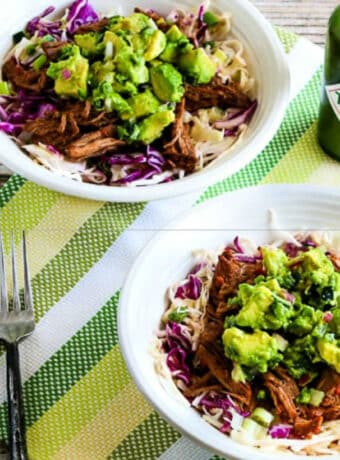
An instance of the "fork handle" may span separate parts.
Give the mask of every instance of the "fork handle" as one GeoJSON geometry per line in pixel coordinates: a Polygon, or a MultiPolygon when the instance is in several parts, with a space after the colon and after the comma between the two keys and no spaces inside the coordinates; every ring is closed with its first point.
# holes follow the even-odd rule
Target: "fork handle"
{"type": "Polygon", "coordinates": [[[27,452],[25,434],[24,409],[23,407],[21,381],[19,355],[17,342],[6,344],[7,352],[6,356],[7,368],[7,382],[8,404],[9,426],[9,430],[10,460],[27,460],[27,452]]]}

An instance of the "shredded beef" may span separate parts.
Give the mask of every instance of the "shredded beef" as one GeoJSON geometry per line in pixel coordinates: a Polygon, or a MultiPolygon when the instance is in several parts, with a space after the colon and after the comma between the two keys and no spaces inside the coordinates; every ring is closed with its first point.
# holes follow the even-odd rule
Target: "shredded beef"
{"type": "Polygon", "coordinates": [[[99,156],[109,151],[113,151],[125,145],[125,141],[120,140],[112,137],[115,133],[115,129],[111,124],[96,131],[82,136],[68,145],[65,150],[66,155],[72,160],[79,161],[89,158],[99,156]]]}
{"type": "Polygon", "coordinates": [[[109,18],[104,17],[100,20],[89,24],[86,24],[82,25],[75,30],[74,34],[83,34],[91,32],[100,32],[105,29],[105,28],[109,23],[109,18]]]}
{"type": "Polygon", "coordinates": [[[218,263],[215,270],[210,295],[210,300],[215,307],[217,316],[221,316],[237,307],[228,305],[227,300],[237,294],[239,283],[248,283],[252,284],[257,276],[262,273],[262,262],[258,260],[255,264],[246,263],[238,261],[233,257],[233,253],[231,249],[227,248],[219,257],[218,263]]]}
{"type": "Polygon", "coordinates": [[[251,387],[248,383],[234,382],[231,377],[230,363],[221,351],[213,344],[208,345],[210,346],[200,344],[197,351],[197,357],[199,358],[200,364],[207,367],[211,373],[224,388],[230,392],[231,396],[241,404],[246,409],[250,409],[253,405],[253,393],[251,387]]]}
{"type": "MultiPolygon", "coordinates": [[[[67,154],[66,147],[71,143],[79,138],[82,134],[85,135],[88,131],[101,129],[105,126],[112,126],[114,121],[110,114],[103,112],[97,112],[92,109],[90,101],[82,102],[67,101],[63,104],[63,108],[54,112],[49,112],[45,114],[44,118],[39,118],[28,121],[25,125],[24,131],[30,134],[30,141],[34,143],[41,142],[47,144],[51,144],[67,154]]],[[[91,156],[93,156],[93,152],[91,148],[91,156]]],[[[101,149],[104,147],[101,142],[101,149]]]]}
{"type": "Polygon", "coordinates": [[[3,75],[4,79],[9,80],[15,87],[32,91],[36,92],[40,92],[48,86],[48,81],[45,69],[37,70],[27,70],[23,68],[20,64],[16,62],[14,57],[5,62],[2,68],[3,75]]]}
{"type": "Polygon", "coordinates": [[[195,155],[195,151],[194,146],[189,135],[189,126],[183,122],[185,107],[185,99],[182,97],[181,103],[177,104],[175,113],[176,117],[171,129],[171,140],[164,145],[163,153],[170,166],[182,169],[189,173],[194,171],[196,167],[197,159],[195,155]]]}
{"type": "Polygon", "coordinates": [[[314,434],[315,434],[319,433],[321,426],[323,422],[323,417],[321,416],[317,416],[311,419],[296,418],[294,422],[294,434],[299,437],[304,438],[309,438],[314,434]]]}
{"type": "Polygon", "coordinates": [[[337,271],[340,271],[340,255],[334,253],[330,253],[329,257],[334,266],[337,271]]]}
{"type": "Polygon", "coordinates": [[[41,46],[45,54],[49,60],[53,61],[57,59],[61,50],[66,46],[68,45],[68,43],[63,41],[48,41],[42,43],[41,46]]]}
{"type": "Polygon", "coordinates": [[[268,372],[263,375],[263,380],[264,386],[268,389],[274,404],[278,416],[289,422],[293,422],[297,416],[297,409],[294,400],[299,395],[299,389],[294,379],[288,375],[287,371],[279,366],[271,372],[268,372]]]}
{"type": "Polygon", "coordinates": [[[224,387],[219,383],[218,383],[213,375],[210,371],[206,371],[204,375],[200,376],[194,375],[191,378],[191,385],[183,391],[184,395],[188,397],[194,397],[203,393],[203,392],[214,391],[218,392],[219,391],[225,391],[224,387]]]}
{"type": "Polygon", "coordinates": [[[196,85],[185,84],[185,108],[191,113],[203,108],[218,107],[225,109],[232,107],[241,108],[247,108],[251,102],[248,96],[241,91],[238,84],[231,82],[224,84],[219,83],[215,80],[214,80],[208,84],[194,86],[196,85]]]}

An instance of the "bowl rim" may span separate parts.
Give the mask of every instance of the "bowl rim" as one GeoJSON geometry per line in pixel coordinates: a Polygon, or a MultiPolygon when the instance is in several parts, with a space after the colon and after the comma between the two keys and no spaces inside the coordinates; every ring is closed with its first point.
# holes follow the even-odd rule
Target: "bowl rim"
{"type": "MultiPolygon", "coordinates": [[[[140,269],[142,261],[146,258],[155,245],[162,239],[164,235],[175,229],[181,229],[180,224],[184,219],[188,217],[188,213],[209,206],[213,200],[218,200],[222,201],[226,194],[222,194],[190,208],[189,210],[183,211],[160,229],[154,235],[138,254],[126,277],[120,294],[117,314],[118,336],[120,348],[127,367],[137,387],[146,399],[158,413],[181,433],[201,447],[209,450],[223,456],[227,455],[236,460],[248,460],[250,453],[254,455],[251,457],[255,460],[269,460],[273,456],[273,452],[266,453],[257,451],[256,449],[232,440],[239,449],[240,452],[235,451],[231,452],[224,451],[213,445],[204,438],[200,438],[184,426],[178,423],[174,414],[169,414],[153,397],[152,389],[145,385],[142,373],[138,374],[135,367],[135,357],[131,350],[130,345],[131,341],[124,331],[127,331],[127,318],[126,307],[131,303],[129,299],[131,290],[131,286],[133,286],[135,275],[140,269]]],[[[338,201],[340,198],[340,191],[330,186],[326,186],[303,184],[265,184],[236,190],[228,193],[228,197],[244,194],[248,196],[252,196],[257,193],[269,192],[273,190],[283,196],[288,192],[292,194],[299,194],[303,191],[313,196],[314,195],[334,198],[338,201]]],[[[275,459],[280,460],[319,460],[322,458],[326,460],[334,459],[334,456],[309,456],[284,453],[280,454],[275,452],[275,459]]]]}
{"type": "MultiPolygon", "coordinates": [[[[105,185],[99,185],[80,182],[61,176],[46,169],[33,161],[13,143],[9,136],[0,131],[0,160],[11,170],[36,183],[52,190],[74,196],[95,200],[123,202],[136,202],[162,199],[190,193],[206,187],[233,174],[250,162],[265,148],[275,134],[280,125],[289,101],[290,91],[290,72],[284,49],[271,25],[267,20],[249,0],[233,0],[234,4],[247,11],[252,20],[262,27],[263,36],[271,46],[271,52],[275,58],[275,71],[280,80],[280,96],[262,123],[261,130],[233,157],[215,167],[207,168],[188,176],[169,183],[159,184],[140,187],[117,187],[105,185]],[[16,149],[15,155],[9,155],[7,151],[16,149]]],[[[8,34],[9,30],[5,29],[4,34],[8,34]]]]}

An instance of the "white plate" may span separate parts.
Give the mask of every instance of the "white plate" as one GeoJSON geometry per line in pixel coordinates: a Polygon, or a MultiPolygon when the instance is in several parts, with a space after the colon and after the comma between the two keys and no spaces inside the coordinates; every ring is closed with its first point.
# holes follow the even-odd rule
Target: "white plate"
{"type": "MultiPolygon", "coordinates": [[[[137,258],[127,278],[120,298],[118,322],[120,344],[128,367],[138,387],[159,412],[180,431],[193,439],[199,444],[231,459],[254,460],[272,460],[273,454],[265,454],[235,442],[208,424],[191,408],[184,405],[181,400],[179,391],[172,393],[163,387],[160,380],[153,367],[153,359],[149,351],[151,343],[165,307],[165,294],[168,287],[174,282],[182,279],[192,266],[193,262],[191,251],[197,249],[218,249],[233,239],[235,235],[247,235],[259,244],[269,242],[274,236],[269,226],[268,209],[275,209],[281,229],[296,231],[307,229],[321,230],[325,229],[336,230],[340,229],[340,192],[333,189],[309,186],[268,185],[229,193],[198,206],[179,218],[154,237],[137,258]]],[[[311,460],[318,457],[310,457],[289,455],[288,458],[311,460]]],[[[275,454],[275,460],[287,459],[287,455],[275,454]]]]}
{"type": "MultiPolygon", "coordinates": [[[[168,183],[144,187],[113,187],[82,183],[55,174],[36,164],[13,143],[4,133],[0,132],[0,159],[8,168],[41,185],[60,192],[85,198],[99,200],[129,202],[159,199],[184,194],[205,187],[234,173],[251,161],[268,143],[274,135],[279,126],[288,103],[290,83],[290,76],[283,49],[272,27],[253,5],[247,0],[216,0],[213,5],[224,11],[230,11],[233,16],[233,34],[243,42],[249,56],[251,71],[257,81],[259,105],[248,130],[242,142],[224,158],[222,158],[209,168],[180,180],[168,183]]],[[[54,1],[48,0],[17,0],[6,5],[6,14],[2,14],[0,20],[0,62],[10,47],[12,34],[22,29],[27,21],[52,3],[56,4],[59,12],[72,2],[68,0],[54,1]]],[[[119,12],[125,14],[132,12],[134,6],[156,9],[165,14],[176,5],[171,0],[126,0],[111,4],[104,0],[89,0],[98,12],[106,13],[114,7],[120,8],[119,12]]],[[[193,7],[198,8],[200,1],[184,0],[177,3],[188,8],[193,7]]]]}

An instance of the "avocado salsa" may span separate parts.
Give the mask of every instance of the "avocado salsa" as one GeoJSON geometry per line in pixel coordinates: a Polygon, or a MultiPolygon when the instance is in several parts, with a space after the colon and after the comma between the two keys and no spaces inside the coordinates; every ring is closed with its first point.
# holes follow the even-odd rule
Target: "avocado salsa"
{"type": "Polygon", "coordinates": [[[53,21],[46,18],[55,10],[50,6],[40,15],[29,21],[24,31],[14,35],[14,45],[4,60],[0,85],[0,129],[14,137],[19,145],[37,162],[58,173],[79,180],[112,185],[145,185],[177,179],[201,169],[232,147],[241,137],[256,108],[254,96],[254,81],[249,74],[241,43],[230,36],[230,15],[207,11],[202,4],[197,14],[175,9],[166,17],[153,10],[142,10],[138,8],[129,16],[115,15],[99,17],[87,0],[76,0],[65,12],[63,16],[53,21]]]}
{"type": "Polygon", "coordinates": [[[277,447],[289,449],[289,444],[285,439],[307,439],[319,436],[320,442],[315,451],[306,444],[300,444],[300,453],[317,455],[319,447],[323,453],[340,452],[339,437],[340,402],[340,256],[316,235],[301,235],[294,237],[294,242],[283,243],[280,247],[274,245],[262,246],[249,253],[237,237],[214,261],[206,252],[184,280],[169,288],[169,304],[163,316],[159,338],[159,352],[178,388],[207,421],[237,440],[261,447],[270,446],[268,439],[275,440],[277,447]],[[323,436],[329,436],[327,442],[322,442],[323,436]]]}

